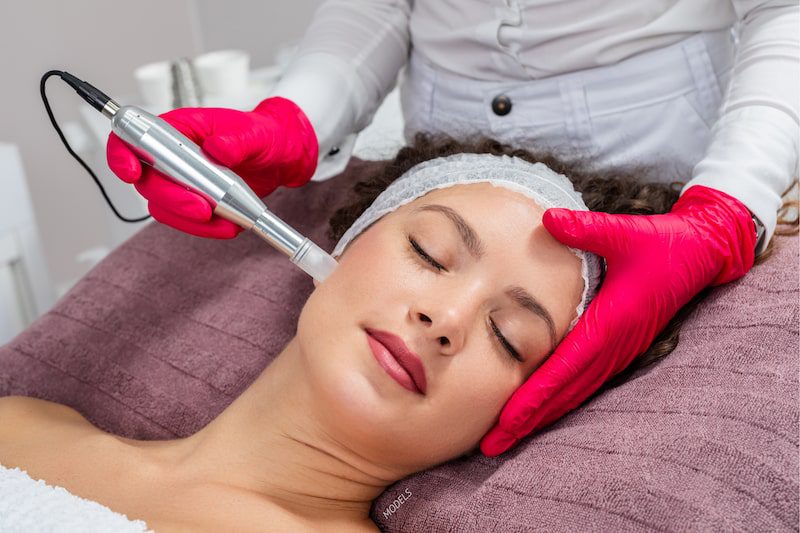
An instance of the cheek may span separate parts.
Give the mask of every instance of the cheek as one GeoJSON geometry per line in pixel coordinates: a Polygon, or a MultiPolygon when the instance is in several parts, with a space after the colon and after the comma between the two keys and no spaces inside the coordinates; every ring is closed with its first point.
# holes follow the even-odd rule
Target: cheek
{"type": "Polygon", "coordinates": [[[407,309],[415,295],[423,294],[430,288],[434,275],[424,271],[413,263],[409,253],[405,234],[390,221],[379,221],[351,244],[339,259],[339,266],[325,283],[336,287],[336,291],[344,294],[354,309],[373,317],[376,311],[385,310],[394,313],[386,318],[396,322],[400,312],[407,309]]]}
{"type": "Polygon", "coordinates": [[[437,429],[433,433],[438,435],[445,434],[462,446],[472,446],[494,425],[503,407],[512,394],[524,382],[524,375],[516,368],[512,369],[499,359],[499,355],[493,351],[489,351],[488,343],[479,339],[472,342],[473,346],[456,356],[445,371],[441,373],[440,396],[434,400],[439,407],[434,409],[436,416],[432,423],[432,427],[446,429],[446,434],[437,429]]]}
{"type": "Polygon", "coordinates": [[[329,324],[335,321],[347,319],[358,321],[367,303],[385,297],[384,292],[387,287],[387,281],[394,278],[393,267],[394,263],[386,250],[388,238],[380,236],[378,223],[351,243],[344,254],[337,259],[339,264],[332,274],[322,283],[315,282],[316,288],[303,311],[315,319],[329,324]]]}

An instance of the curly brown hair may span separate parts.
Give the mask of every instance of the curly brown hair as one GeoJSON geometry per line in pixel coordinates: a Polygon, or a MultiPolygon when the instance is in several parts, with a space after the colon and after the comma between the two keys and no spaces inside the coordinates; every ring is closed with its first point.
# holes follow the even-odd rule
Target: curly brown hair
{"type": "MultiPolygon", "coordinates": [[[[386,162],[355,185],[349,203],[335,212],[330,220],[329,236],[335,243],[355,221],[389,185],[412,167],[427,160],[460,153],[475,153],[512,156],[531,162],[542,162],[555,171],[568,177],[590,210],[616,214],[659,214],[668,212],[677,200],[684,182],[674,182],[669,185],[646,180],[653,178],[653,170],[643,166],[601,170],[589,169],[588,163],[557,156],[550,152],[540,152],[508,146],[492,139],[483,138],[464,141],[447,137],[417,134],[412,144],[401,149],[394,159],[386,162]]],[[[712,289],[708,286],[680,309],[646,351],[640,355],[624,370],[606,382],[595,394],[617,386],[628,380],[636,371],[655,362],[673,351],[677,347],[681,325],[712,289]]],[[[779,224],[789,224],[788,228],[778,226],[775,235],[798,234],[798,219],[790,220],[786,219],[788,211],[797,201],[785,201],[779,213],[779,224]]],[[[772,255],[775,244],[774,238],[754,263],[759,265],[772,255]]]]}

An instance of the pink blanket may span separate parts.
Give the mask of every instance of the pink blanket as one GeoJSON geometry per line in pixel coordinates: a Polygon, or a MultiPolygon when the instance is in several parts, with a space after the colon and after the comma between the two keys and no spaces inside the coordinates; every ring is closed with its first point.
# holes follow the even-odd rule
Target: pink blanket
{"type": "MultiPolygon", "coordinates": [[[[385,531],[588,531],[705,530],[798,531],[798,307],[798,238],[777,238],[778,254],[737,282],[716,289],[685,324],[677,350],[624,385],[600,395],[543,432],[497,459],[477,456],[448,463],[397,482],[374,503],[372,517],[385,531]]],[[[187,436],[207,424],[250,384],[292,336],[299,311],[312,288],[311,280],[255,237],[246,233],[231,241],[202,240],[153,223],[117,249],[88,274],[45,315],[0,351],[0,395],[23,394],[71,405],[99,427],[127,437],[150,439],[187,436]]],[[[330,181],[276,192],[266,202],[276,213],[329,250],[333,245],[324,237],[329,216],[342,201],[367,163],[353,162],[346,173],[330,181]]]]}

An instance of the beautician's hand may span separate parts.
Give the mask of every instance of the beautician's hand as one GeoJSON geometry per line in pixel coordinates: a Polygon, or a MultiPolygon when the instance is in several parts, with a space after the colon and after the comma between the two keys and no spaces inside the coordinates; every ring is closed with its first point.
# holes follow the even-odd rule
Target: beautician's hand
{"type": "Polygon", "coordinates": [[[621,215],[556,208],[548,209],[543,216],[543,224],[552,235],[565,245],[593,252],[606,258],[606,276],[597,294],[574,327],[551,356],[512,396],[504,407],[498,422],[481,440],[481,451],[488,456],[500,455],[525,436],[550,424],[582,403],[608,379],[625,368],[637,356],[644,352],[677,311],[705,287],[723,284],[744,276],[754,264],[755,225],[747,208],[729,194],[696,184],[685,191],[668,213],[656,215],[621,215]]]}
{"type": "MultiPolygon", "coordinates": [[[[315,171],[318,155],[318,147],[316,135],[304,112],[290,100],[280,97],[264,99],[253,111],[247,112],[222,108],[182,108],[163,113],[161,117],[193,141],[219,163],[230,168],[243,179],[260,198],[266,196],[279,186],[298,187],[307,183],[315,171]]],[[[204,198],[171,181],[162,174],[146,165],[143,170],[139,160],[123,141],[111,132],[107,145],[107,161],[112,171],[125,182],[133,183],[139,193],[147,199],[149,212],[158,221],[193,235],[222,239],[235,237],[243,228],[212,213],[214,208],[204,198]]]]}

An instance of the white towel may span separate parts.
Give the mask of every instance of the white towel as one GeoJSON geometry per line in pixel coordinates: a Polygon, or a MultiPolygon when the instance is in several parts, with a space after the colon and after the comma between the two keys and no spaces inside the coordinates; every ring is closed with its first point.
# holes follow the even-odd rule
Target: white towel
{"type": "Polygon", "coordinates": [[[121,533],[131,533],[152,532],[142,520],[131,521],[124,515],[114,512],[99,503],[75,496],[62,487],[53,487],[41,480],[34,480],[24,471],[18,468],[8,469],[0,464],[0,533],[42,533],[47,532],[70,533],[110,532],[121,533]]]}

